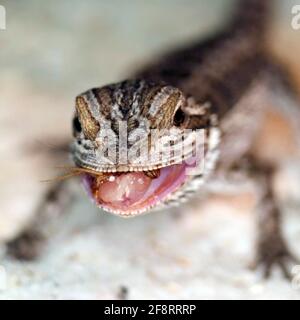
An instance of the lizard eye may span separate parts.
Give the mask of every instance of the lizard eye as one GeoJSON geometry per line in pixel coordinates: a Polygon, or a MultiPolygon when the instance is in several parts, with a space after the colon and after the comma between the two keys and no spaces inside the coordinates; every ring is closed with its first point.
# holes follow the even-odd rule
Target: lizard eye
{"type": "Polygon", "coordinates": [[[176,126],[181,126],[184,122],[186,118],[186,116],[184,112],[183,112],[181,108],[179,108],[176,112],[174,116],[174,120],[173,118],[174,124],[176,126]]]}
{"type": "Polygon", "coordinates": [[[73,120],[73,132],[74,134],[79,133],[82,131],[81,123],[80,122],[77,116],[75,116],[73,120]]]}

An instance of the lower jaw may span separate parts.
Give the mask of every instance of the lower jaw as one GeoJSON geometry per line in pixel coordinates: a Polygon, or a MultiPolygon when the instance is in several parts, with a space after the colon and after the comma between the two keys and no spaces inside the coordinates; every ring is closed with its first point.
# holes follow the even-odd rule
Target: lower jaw
{"type": "Polygon", "coordinates": [[[83,180],[85,188],[90,196],[97,205],[105,210],[118,215],[126,217],[133,216],[144,213],[150,209],[157,206],[163,202],[186,182],[188,178],[186,171],[189,167],[187,164],[179,164],[166,167],[160,169],[160,175],[156,178],[151,178],[147,176],[142,172],[108,173],[107,174],[97,175],[85,174],[83,180]]]}

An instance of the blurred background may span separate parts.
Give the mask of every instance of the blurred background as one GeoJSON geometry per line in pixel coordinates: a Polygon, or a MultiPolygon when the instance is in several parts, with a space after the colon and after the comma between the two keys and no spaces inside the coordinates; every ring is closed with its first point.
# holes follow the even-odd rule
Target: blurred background
{"type": "MultiPolygon", "coordinates": [[[[39,181],[54,176],[53,167],[59,163],[49,155],[51,148],[71,137],[71,119],[74,109],[74,97],[87,89],[123,79],[141,66],[163,52],[205,36],[221,28],[227,20],[235,0],[165,0],[161,1],[121,0],[78,0],[28,1],[0,0],[6,11],[6,30],[0,30],[0,228],[0,242],[10,239],[28,222],[47,186],[39,181]]],[[[148,215],[135,219],[124,220],[104,213],[93,207],[80,189],[78,195],[68,213],[58,221],[51,231],[53,237],[39,261],[28,263],[13,261],[5,256],[4,246],[0,245],[0,264],[6,273],[6,286],[0,289],[0,298],[85,299],[104,299],[117,298],[126,291],[129,299],[184,299],[218,298],[238,299],[283,298],[300,299],[300,293],[278,273],[269,281],[262,281],[260,275],[249,271],[247,267],[254,255],[253,246],[254,241],[253,196],[246,194],[230,197],[219,197],[203,202],[194,202],[181,208],[148,215]]],[[[300,2],[296,0],[278,1],[270,37],[270,49],[289,65],[300,87],[300,32],[291,28],[291,7],[300,2]]],[[[298,213],[287,212],[286,232],[292,247],[299,254],[300,226],[298,213]]]]}

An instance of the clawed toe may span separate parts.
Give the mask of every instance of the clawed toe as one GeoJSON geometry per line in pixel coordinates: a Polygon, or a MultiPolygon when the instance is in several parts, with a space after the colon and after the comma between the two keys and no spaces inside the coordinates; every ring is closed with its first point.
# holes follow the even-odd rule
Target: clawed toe
{"type": "Polygon", "coordinates": [[[253,267],[257,269],[262,267],[264,278],[269,278],[272,272],[275,267],[279,267],[281,271],[285,278],[290,280],[292,277],[292,266],[299,263],[299,261],[290,251],[285,245],[283,241],[275,243],[270,243],[269,245],[260,247],[259,250],[257,259],[253,267]]]}
{"type": "Polygon", "coordinates": [[[7,243],[7,254],[12,257],[17,259],[20,260],[28,261],[33,260],[38,257],[42,249],[43,242],[43,238],[40,233],[34,232],[24,232],[19,236],[11,241],[7,243]]]}

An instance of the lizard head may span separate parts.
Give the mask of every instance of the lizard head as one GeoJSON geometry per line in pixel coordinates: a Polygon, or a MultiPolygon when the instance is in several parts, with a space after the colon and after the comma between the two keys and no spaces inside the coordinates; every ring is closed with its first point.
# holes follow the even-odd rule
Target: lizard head
{"type": "Polygon", "coordinates": [[[72,146],[72,156],[76,166],[86,172],[83,178],[84,184],[89,194],[97,205],[110,212],[123,216],[134,216],[154,208],[160,208],[165,205],[174,204],[184,199],[186,194],[191,192],[201,184],[215,161],[216,155],[215,149],[218,141],[218,131],[216,127],[216,119],[212,116],[208,105],[198,106],[192,98],[185,97],[179,89],[165,84],[142,80],[129,80],[123,82],[89,90],[76,97],[76,110],[73,121],[73,130],[74,140],[72,146]]]}

